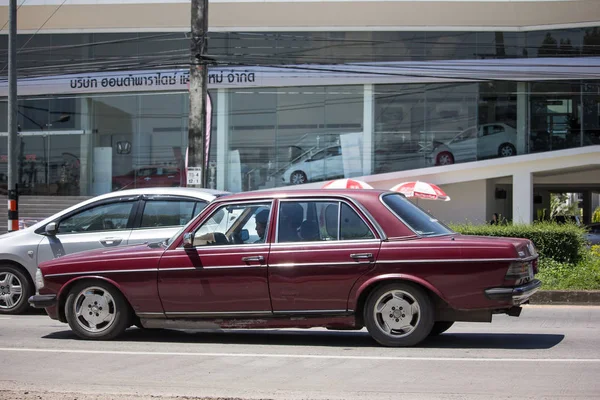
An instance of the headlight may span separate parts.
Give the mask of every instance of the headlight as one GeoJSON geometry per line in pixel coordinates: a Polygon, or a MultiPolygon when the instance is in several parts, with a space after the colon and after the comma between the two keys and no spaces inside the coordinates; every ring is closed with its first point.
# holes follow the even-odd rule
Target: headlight
{"type": "Polygon", "coordinates": [[[38,291],[43,288],[44,288],[44,279],[41,270],[38,268],[36,272],[35,278],[35,282],[36,290],[38,290],[38,291]]]}

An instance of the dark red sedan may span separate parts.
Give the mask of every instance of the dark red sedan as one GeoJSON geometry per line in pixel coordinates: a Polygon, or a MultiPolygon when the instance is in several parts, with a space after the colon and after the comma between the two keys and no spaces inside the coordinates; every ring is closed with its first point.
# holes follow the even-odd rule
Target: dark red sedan
{"type": "Polygon", "coordinates": [[[364,325],[376,341],[386,346],[410,346],[450,328],[455,321],[473,321],[490,322],[493,314],[519,315],[523,305],[542,283],[533,277],[537,270],[537,253],[530,240],[463,236],[452,231],[399,194],[377,190],[289,190],[238,194],[217,199],[170,240],[160,243],[73,254],[41,264],[37,276],[38,294],[29,299],[32,305],[45,308],[50,317],[68,323],[76,334],[85,339],[112,339],[134,324],[148,328],[234,328],[325,327],[335,329],[361,329],[364,325]]]}

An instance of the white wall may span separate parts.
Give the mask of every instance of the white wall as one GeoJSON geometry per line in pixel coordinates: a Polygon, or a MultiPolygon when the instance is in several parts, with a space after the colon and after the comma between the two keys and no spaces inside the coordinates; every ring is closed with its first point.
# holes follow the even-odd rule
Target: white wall
{"type": "Polygon", "coordinates": [[[445,202],[419,199],[413,201],[424,209],[430,212],[441,221],[445,222],[462,223],[469,222],[475,224],[482,224],[492,217],[487,215],[487,210],[486,180],[476,181],[445,185],[441,187],[451,198],[451,201],[445,202]]]}

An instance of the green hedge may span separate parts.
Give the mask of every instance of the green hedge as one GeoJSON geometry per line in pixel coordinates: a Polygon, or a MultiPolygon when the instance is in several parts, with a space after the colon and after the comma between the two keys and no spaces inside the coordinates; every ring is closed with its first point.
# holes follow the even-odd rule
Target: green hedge
{"type": "Polygon", "coordinates": [[[577,264],[561,263],[548,258],[541,258],[539,264],[539,272],[536,277],[542,281],[542,290],[600,290],[600,256],[590,252],[577,264]]]}
{"type": "Polygon", "coordinates": [[[513,224],[493,225],[451,224],[450,227],[455,231],[465,235],[498,236],[530,239],[535,245],[539,253],[542,258],[549,258],[560,263],[570,263],[575,264],[582,260],[586,252],[585,247],[586,241],[585,234],[585,230],[573,224],[559,224],[552,222],[537,222],[531,225],[511,225],[513,224]]]}

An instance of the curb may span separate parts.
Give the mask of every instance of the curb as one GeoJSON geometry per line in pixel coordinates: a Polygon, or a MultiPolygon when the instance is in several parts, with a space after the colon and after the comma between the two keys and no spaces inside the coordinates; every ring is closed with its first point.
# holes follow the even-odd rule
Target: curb
{"type": "Polygon", "coordinates": [[[546,291],[540,291],[534,294],[530,299],[530,304],[557,304],[580,305],[600,305],[600,291],[555,291],[550,290],[546,291]]]}

